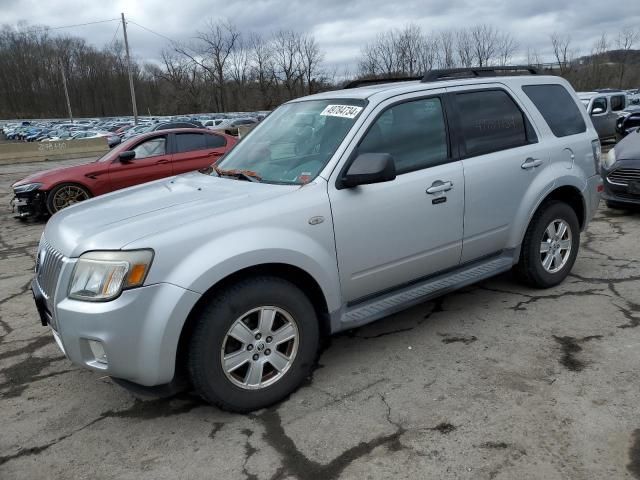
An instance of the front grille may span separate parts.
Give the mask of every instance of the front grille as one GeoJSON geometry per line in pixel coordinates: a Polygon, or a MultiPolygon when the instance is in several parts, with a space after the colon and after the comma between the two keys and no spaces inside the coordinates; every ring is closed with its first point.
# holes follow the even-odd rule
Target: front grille
{"type": "Polygon", "coordinates": [[[50,307],[50,299],[54,296],[59,275],[63,265],[64,256],[54,248],[49,245],[47,241],[43,239],[36,260],[36,278],[42,292],[50,307]]]}
{"type": "Polygon", "coordinates": [[[636,181],[640,182],[640,169],[636,168],[619,168],[608,174],[609,181],[613,183],[627,185],[632,181],[636,181]]]}

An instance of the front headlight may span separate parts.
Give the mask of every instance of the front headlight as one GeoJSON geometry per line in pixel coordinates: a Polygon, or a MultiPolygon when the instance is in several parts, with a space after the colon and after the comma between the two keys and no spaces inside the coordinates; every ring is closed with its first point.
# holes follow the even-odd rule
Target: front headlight
{"type": "Polygon", "coordinates": [[[40,183],[28,183],[30,184],[26,184],[13,187],[14,193],[23,193],[30,192],[39,188],[44,184],[40,183]]]}
{"type": "Polygon", "coordinates": [[[610,149],[607,154],[602,157],[602,164],[607,170],[611,168],[614,164],[616,161],[616,157],[615,148],[610,149]]]}
{"type": "Polygon", "coordinates": [[[108,301],[118,297],[123,290],[141,286],[146,277],[153,259],[153,250],[134,250],[132,251],[93,251],[81,255],[75,266],[69,290],[69,297],[74,299],[88,301],[108,301]]]}

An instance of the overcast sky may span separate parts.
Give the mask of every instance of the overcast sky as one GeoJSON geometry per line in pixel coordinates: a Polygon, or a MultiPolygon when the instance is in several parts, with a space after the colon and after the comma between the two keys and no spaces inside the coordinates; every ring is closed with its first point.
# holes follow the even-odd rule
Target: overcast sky
{"type": "MultiPolygon", "coordinates": [[[[546,60],[551,61],[549,35],[554,32],[568,33],[581,54],[587,54],[602,31],[607,33],[612,44],[619,31],[626,26],[640,27],[640,0],[624,0],[615,2],[600,0],[410,0],[399,1],[379,0],[330,0],[308,1],[286,0],[183,0],[179,1],[153,0],[117,1],[109,0],[0,0],[0,23],[14,25],[21,21],[55,27],[116,18],[123,12],[132,20],[177,41],[186,41],[205,28],[206,19],[230,19],[243,33],[255,32],[265,34],[278,29],[293,29],[314,35],[326,54],[325,61],[331,66],[355,65],[361,47],[379,32],[413,22],[426,31],[465,27],[480,23],[487,23],[510,33],[518,40],[521,59],[525,59],[527,47],[536,48],[546,60]]],[[[140,60],[157,60],[162,49],[169,45],[169,41],[130,23],[128,28],[132,54],[140,60]]],[[[115,22],[56,30],[52,33],[66,33],[82,37],[94,45],[101,46],[111,42],[118,26],[115,22]]]]}

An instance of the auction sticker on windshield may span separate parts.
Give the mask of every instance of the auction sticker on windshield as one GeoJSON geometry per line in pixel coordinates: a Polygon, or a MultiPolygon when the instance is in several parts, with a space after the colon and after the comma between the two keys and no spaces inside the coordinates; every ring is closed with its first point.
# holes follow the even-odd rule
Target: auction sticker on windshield
{"type": "Polygon", "coordinates": [[[332,116],[353,119],[359,114],[363,107],[359,106],[347,105],[328,105],[319,115],[326,116],[332,116]]]}

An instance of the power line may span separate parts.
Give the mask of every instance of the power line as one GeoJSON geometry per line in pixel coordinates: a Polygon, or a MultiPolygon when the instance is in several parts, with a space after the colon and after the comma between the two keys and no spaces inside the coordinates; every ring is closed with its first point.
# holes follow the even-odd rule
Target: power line
{"type": "Polygon", "coordinates": [[[104,20],[84,23],[80,24],[69,25],[54,27],[44,26],[27,31],[19,32],[22,33],[27,33],[25,34],[40,32],[50,30],[54,30],[70,28],[85,26],[97,24],[106,23],[114,21],[119,21],[119,18],[114,18],[112,19],[104,20]]]}
{"type": "Polygon", "coordinates": [[[168,40],[173,43],[177,43],[176,41],[164,35],[157,32],[138,23],[133,21],[134,20],[129,19],[128,22],[129,23],[133,24],[149,32],[165,39],[168,40]]]}

